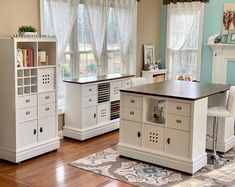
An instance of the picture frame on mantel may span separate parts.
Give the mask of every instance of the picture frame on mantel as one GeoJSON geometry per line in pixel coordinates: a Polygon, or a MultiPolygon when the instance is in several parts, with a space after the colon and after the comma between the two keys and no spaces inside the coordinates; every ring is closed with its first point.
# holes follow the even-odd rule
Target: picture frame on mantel
{"type": "Polygon", "coordinates": [[[154,44],[145,44],[143,45],[144,59],[144,70],[148,71],[154,69],[155,59],[155,51],[154,44]]]}
{"type": "Polygon", "coordinates": [[[230,44],[235,44],[235,29],[234,31],[230,31],[228,37],[227,43],[230,44]]]}

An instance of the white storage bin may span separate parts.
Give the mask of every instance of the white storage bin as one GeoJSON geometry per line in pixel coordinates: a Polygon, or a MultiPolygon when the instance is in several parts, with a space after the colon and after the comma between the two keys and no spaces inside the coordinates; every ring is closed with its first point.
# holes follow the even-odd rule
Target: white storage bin
{"type": "Polygon", "coordinates": [[[55,68],[51,67],[52,68],[46,68],[38,69],[38,92],[51,91],[53,91],[55,88],[55,68]]]}

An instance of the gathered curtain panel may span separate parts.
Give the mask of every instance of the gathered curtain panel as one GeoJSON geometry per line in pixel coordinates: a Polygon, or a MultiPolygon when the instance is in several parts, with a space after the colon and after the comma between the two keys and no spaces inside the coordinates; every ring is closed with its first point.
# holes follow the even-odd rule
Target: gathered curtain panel
{"type": "Polygon", "coordinates": [[[180,3],[189,2],[202,2],[207,3],[210,1],[208,0],[163,0],[163,4],[177,3],[182,2],[180,3]]]}
{"type": "Polygon", "coordinates": [[[198,56],[200,39],[199,35],[200,31],[199,32],[200,25],[200,21],[202,9],[204,8],[204,4],[200,2],[193,2],[191,3],[179,3],[175,4],[171,3],[168,7],[168,17],[169,15],[168,22],[167,49],[166,64],[169,71],[169,78],[175,79],[179,74],[184,74],[191,75],[193,79],[200,79],[196,74],[199,70],[196,69],[201,67],[198,66],[199,54],[198,56]]]}

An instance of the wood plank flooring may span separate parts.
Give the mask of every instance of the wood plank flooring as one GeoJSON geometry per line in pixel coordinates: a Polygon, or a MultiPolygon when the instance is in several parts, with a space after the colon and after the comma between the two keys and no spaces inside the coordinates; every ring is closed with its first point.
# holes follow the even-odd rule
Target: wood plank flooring
{"type": "Polygon", "coordinates": [[[105,134],[89,140],[82,142],[75,140],[66,138],[61,140],[61,147],[58,151],[50,152],[40,156],[24,161],[19,164],[15,164],[4,160],[0,160],[0,187],[11,187],[18,186],[16,187],[37,186],[54,186],[58,187],[67,186],[71,187],[75,186],[84,187],[131,187],[131,185],[96,174],[79,169],[68,165],[70,163],[78,159],[113,146],[117,144],[118,140],[118,131],[113,131],[113,132],[105,134]]]}

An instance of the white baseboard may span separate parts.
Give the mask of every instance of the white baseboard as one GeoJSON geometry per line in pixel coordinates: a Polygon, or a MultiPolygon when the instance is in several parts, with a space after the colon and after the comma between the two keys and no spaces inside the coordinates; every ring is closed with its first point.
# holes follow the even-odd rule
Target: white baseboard
{"type": "Polygon", "coordinates": [[[58,135],[59,139],[63,139],[63,130],[59,130],[61,131],[58,131],[58,135]]]}

